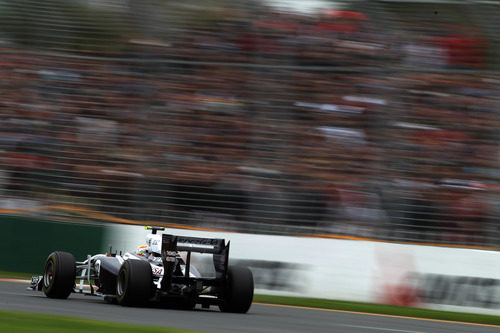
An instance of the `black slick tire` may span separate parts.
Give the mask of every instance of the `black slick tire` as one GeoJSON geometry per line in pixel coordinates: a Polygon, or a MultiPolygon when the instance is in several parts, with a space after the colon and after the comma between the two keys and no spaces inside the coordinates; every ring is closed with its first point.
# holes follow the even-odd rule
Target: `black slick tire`
{"type": "Polygon", "coordinates": [[[223,288],[223,292],[221,296],[221,302],[219,307],[222,312],[241,313],[247,313],[252,303],[254,291],[254,284],[252,272],[247,267],[237,266],[230,266],[228,270],[225,287],[223,288]]]}
{"type": "Polygon", "coordinates": [[[125,306],[144,306],[150,298],[153,286],[153,277],[151,267],[149,263],[141,260],[130,259],[124,261],[120,269],[117,277],[116,298],[118,304],[125,306]]]}
{"type": "Polygon", "coordinates": [[[76,268],[74,256],[70,253],[57,251],[50,254],[46,260],[44,268],[42,289],[46,296],[50,298],[65,299],[70,295],[74,288],[76,272],[76,268]]]}

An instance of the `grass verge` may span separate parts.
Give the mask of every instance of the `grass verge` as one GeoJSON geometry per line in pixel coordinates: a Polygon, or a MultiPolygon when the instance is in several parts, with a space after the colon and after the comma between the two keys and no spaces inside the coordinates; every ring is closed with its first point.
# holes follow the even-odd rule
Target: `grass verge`
{"type": "Polygon", "coordinates": [[[40,273],[41,274],[22,273],[9,272],[5,271],[0,271],[0,278],[9,278],[26,279],[30,280],[32,276],[37,275],[43,275],[40,273]]]}
{"type": "Polygon", "coordinates": [[[406,307],[378,304],[353,302],[311,298],[303,298],[280,296],[254,295],[254,302],[307,307],[368,313],[421,318],[442,320],[475,323],[500,326],[500,316],[455,312],[441,311],[417,308],[406,307]]]}
{"type": "Polygon", "coordinates": [[[134,333],[138,332],[145,333],[193,333],[197,331],[182,330],[175,328],[166,328],[151,326],[125,324],[108,322],[62,316],[41,314],[26,313],[6,311],[0,311],[0,332],[4,332],[29,333],[34,332],[45,333],[77,333],[81,332],[106,333],[114,332],[127,333],[134,333]]]}

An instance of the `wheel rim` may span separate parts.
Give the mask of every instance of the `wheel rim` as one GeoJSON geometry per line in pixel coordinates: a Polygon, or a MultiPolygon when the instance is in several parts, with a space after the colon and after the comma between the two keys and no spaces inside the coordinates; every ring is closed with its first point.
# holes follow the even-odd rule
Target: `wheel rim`
{"type": "Polygon", "coordinates": [[[126,279],[124,270],[123,270],[119,272],[117,283],[117,294],[118,296],[122,296],[124,294],[125,286],[125,281],[126,279]]]}
{"type": "Polygon", "coordinates": [[[47,263],[44,274],[43,279],[44,286],[47,288],[51,285],[53,279],[53,275],[54,267],[52,260],[49,260],[47,263]]]}

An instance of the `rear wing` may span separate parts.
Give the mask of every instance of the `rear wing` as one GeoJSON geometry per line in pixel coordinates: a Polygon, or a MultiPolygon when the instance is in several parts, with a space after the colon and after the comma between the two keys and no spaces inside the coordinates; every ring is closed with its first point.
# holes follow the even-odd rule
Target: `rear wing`
{"type": "Polygon", "coordinates": [[[175,268],[175,264],[178,251],[183,252],[187,252],[186,261],[185,278],[189,280],[189,271],[192,252],[213,254],[213,261],[217,280],[225,279],[227,273],[229,253],[229,249],[230,241],[226,244],[224,239],[192,237],[186,236],[177,236],[169,234],[162,234],[162,242],[161,253],[164,269],[164,277],[162,281],[162,289],[169,290],[173,273],[175,268]]]}
{"type": "Polygon", "coordinates": [[[205,253],[209,253],[218,254],[224,249],[225,245],[224,239],[215,239],[194,237],[176,236],[177,248],[178,251],[185,251],[205,253]]]}

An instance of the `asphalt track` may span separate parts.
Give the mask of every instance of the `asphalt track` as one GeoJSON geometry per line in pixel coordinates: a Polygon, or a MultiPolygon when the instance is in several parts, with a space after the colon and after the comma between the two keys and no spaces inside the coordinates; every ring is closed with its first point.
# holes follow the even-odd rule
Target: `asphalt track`
{"type": "Polygon", "coordinates": [[[490,326],[404,318],[324,310],[257,304],[253,304],[248,314],[234,314],[222,313],[214,308],[207,310],[198,308],[193,311],[188,311],[152,308],[129,308],[105,303],[101,298],[74,294],[67,300],[47,299],[42,292],[35,292],[27,289],[26,283],[0,281],[0,310],[5,310],[63,315],[116,322],[181,328],[213,333],[236,332],[254,332],[265,333],[292,332],[323,333],[327,332],[344,333],[449,333],[491,333],[500,331],[500,326],[490,326]]]}

